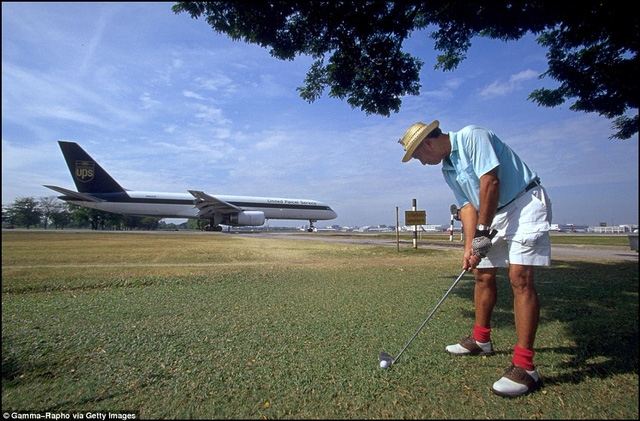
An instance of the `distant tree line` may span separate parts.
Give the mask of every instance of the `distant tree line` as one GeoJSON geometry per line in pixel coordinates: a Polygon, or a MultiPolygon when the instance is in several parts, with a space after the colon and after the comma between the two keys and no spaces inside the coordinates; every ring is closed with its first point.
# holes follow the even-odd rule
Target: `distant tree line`
{"type": "Polygon", "coordinates": [[[191,221],[182,225],[167,224],[156,217],[143,217],[117,214],[83,207],[64,202],[54,197],[44,197],[37,199],[30,197],[18,198],[9,206],[2,205],[2,228],[42,228],[46,229],[85,228],[96,230],[153,230],[162,229],[197,228],[197,221],[191,221]]]}

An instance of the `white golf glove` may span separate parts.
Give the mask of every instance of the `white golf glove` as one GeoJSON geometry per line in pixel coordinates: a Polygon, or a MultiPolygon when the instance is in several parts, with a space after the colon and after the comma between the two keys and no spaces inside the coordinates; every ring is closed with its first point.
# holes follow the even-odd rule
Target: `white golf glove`
{"type": "Polygon", "coordinates": [[[472,250],[473,254],[481,258],[485,258],[492,245],[491,239],[494,237],[497,232],[496,229],[490,232],[488,231],[476,231],[474,238],[472,242],[472,250]]]}

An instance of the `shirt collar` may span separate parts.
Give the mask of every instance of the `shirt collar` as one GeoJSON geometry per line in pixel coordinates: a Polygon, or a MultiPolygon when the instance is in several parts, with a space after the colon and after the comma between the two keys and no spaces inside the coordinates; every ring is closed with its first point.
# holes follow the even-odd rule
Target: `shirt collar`
{"type": "Polygon", "coordinates": [[[455,132],[449,132],[449,140],[451,144],[451,150],[449,155],[442,161],[443,165],[443,170],[451,170],[455,171],[454,164],[453,166],[454,160],[457,160],[458,150],[458,145],[455,136],[455,132]]]}

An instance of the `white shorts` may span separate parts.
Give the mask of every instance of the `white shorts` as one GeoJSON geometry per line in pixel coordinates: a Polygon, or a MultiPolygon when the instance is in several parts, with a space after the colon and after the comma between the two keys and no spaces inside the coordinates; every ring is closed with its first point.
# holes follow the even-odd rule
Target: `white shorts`
{"type": "Polygon", "coordinates": [[[492,245],[486,257],[481,260],[477,268],[484,268],[507,267],[511,264],[534,266],[549,266],[551,262],[551,248],[549,234],[552,215],[551,202],[543,186],[537,186],[522,194],[495,215],[492,224],[492,228],[498,231],[492,241],[492,245]]]}

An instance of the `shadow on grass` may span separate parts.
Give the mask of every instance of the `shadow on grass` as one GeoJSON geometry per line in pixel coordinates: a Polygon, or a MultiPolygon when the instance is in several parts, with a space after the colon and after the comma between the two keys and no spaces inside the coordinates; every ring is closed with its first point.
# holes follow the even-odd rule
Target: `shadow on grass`
{"type": "MultiPolygon", "coordinates": [[[[11,347],[6,342],[10,342],[3,337],[2,376],[2,387],[15,387],[22,383],[26,384],[41,383],[52,383],[59,379],[58,387],[62,388],[63,380],[66,376],[64,364],[50,360],[27,363],[20,363],[7,349],[11,347]]],[[[114,390],[102,391],[80,387],[81,393],[58,403],[45,402],[45,408],[37,407],[43,403],[34,401],[33,409],[8,406],[2,410],[15,411],[53,412],[66,411],[73,407],[85,408],[89,405],[95,405],[101,402],[123,397],[127,395],[129,391],[118,391],[114,390]]],[[[147,387],[146,383],[138,387],[147,387]]]]}
{"type": "MultiPolygon", "coordinates": [[[[541,314],[536,347],[536,354],[551,353],[563,355],[550,376],[545,376],[545,384],[579,383],[589,378],[606,378],[620,374],[638,374],[638,265],[634,262],[620,262],[594,263],[570,261],[554,261],[551,267],[537,269],[535,282],[541,305],[541,314]],[[545,347],[541,334],[545,326],[559,322],[562,326],[561,332],[568,336],[556,339],[567,346],[545,347]]],[[[513,343],[515,343],[515,330],[513,316],[513,296],[505,269],[498,271],[498,298],[491,322],[494,326],[507,327],[513,330],[513,343]]],[[[462,285],[453,292],[457,295],[467,299],[473,298],[473,281],[462,285]]],[[[473,320],[473,311],[465,310],[463,316],[473,320]]]]}

